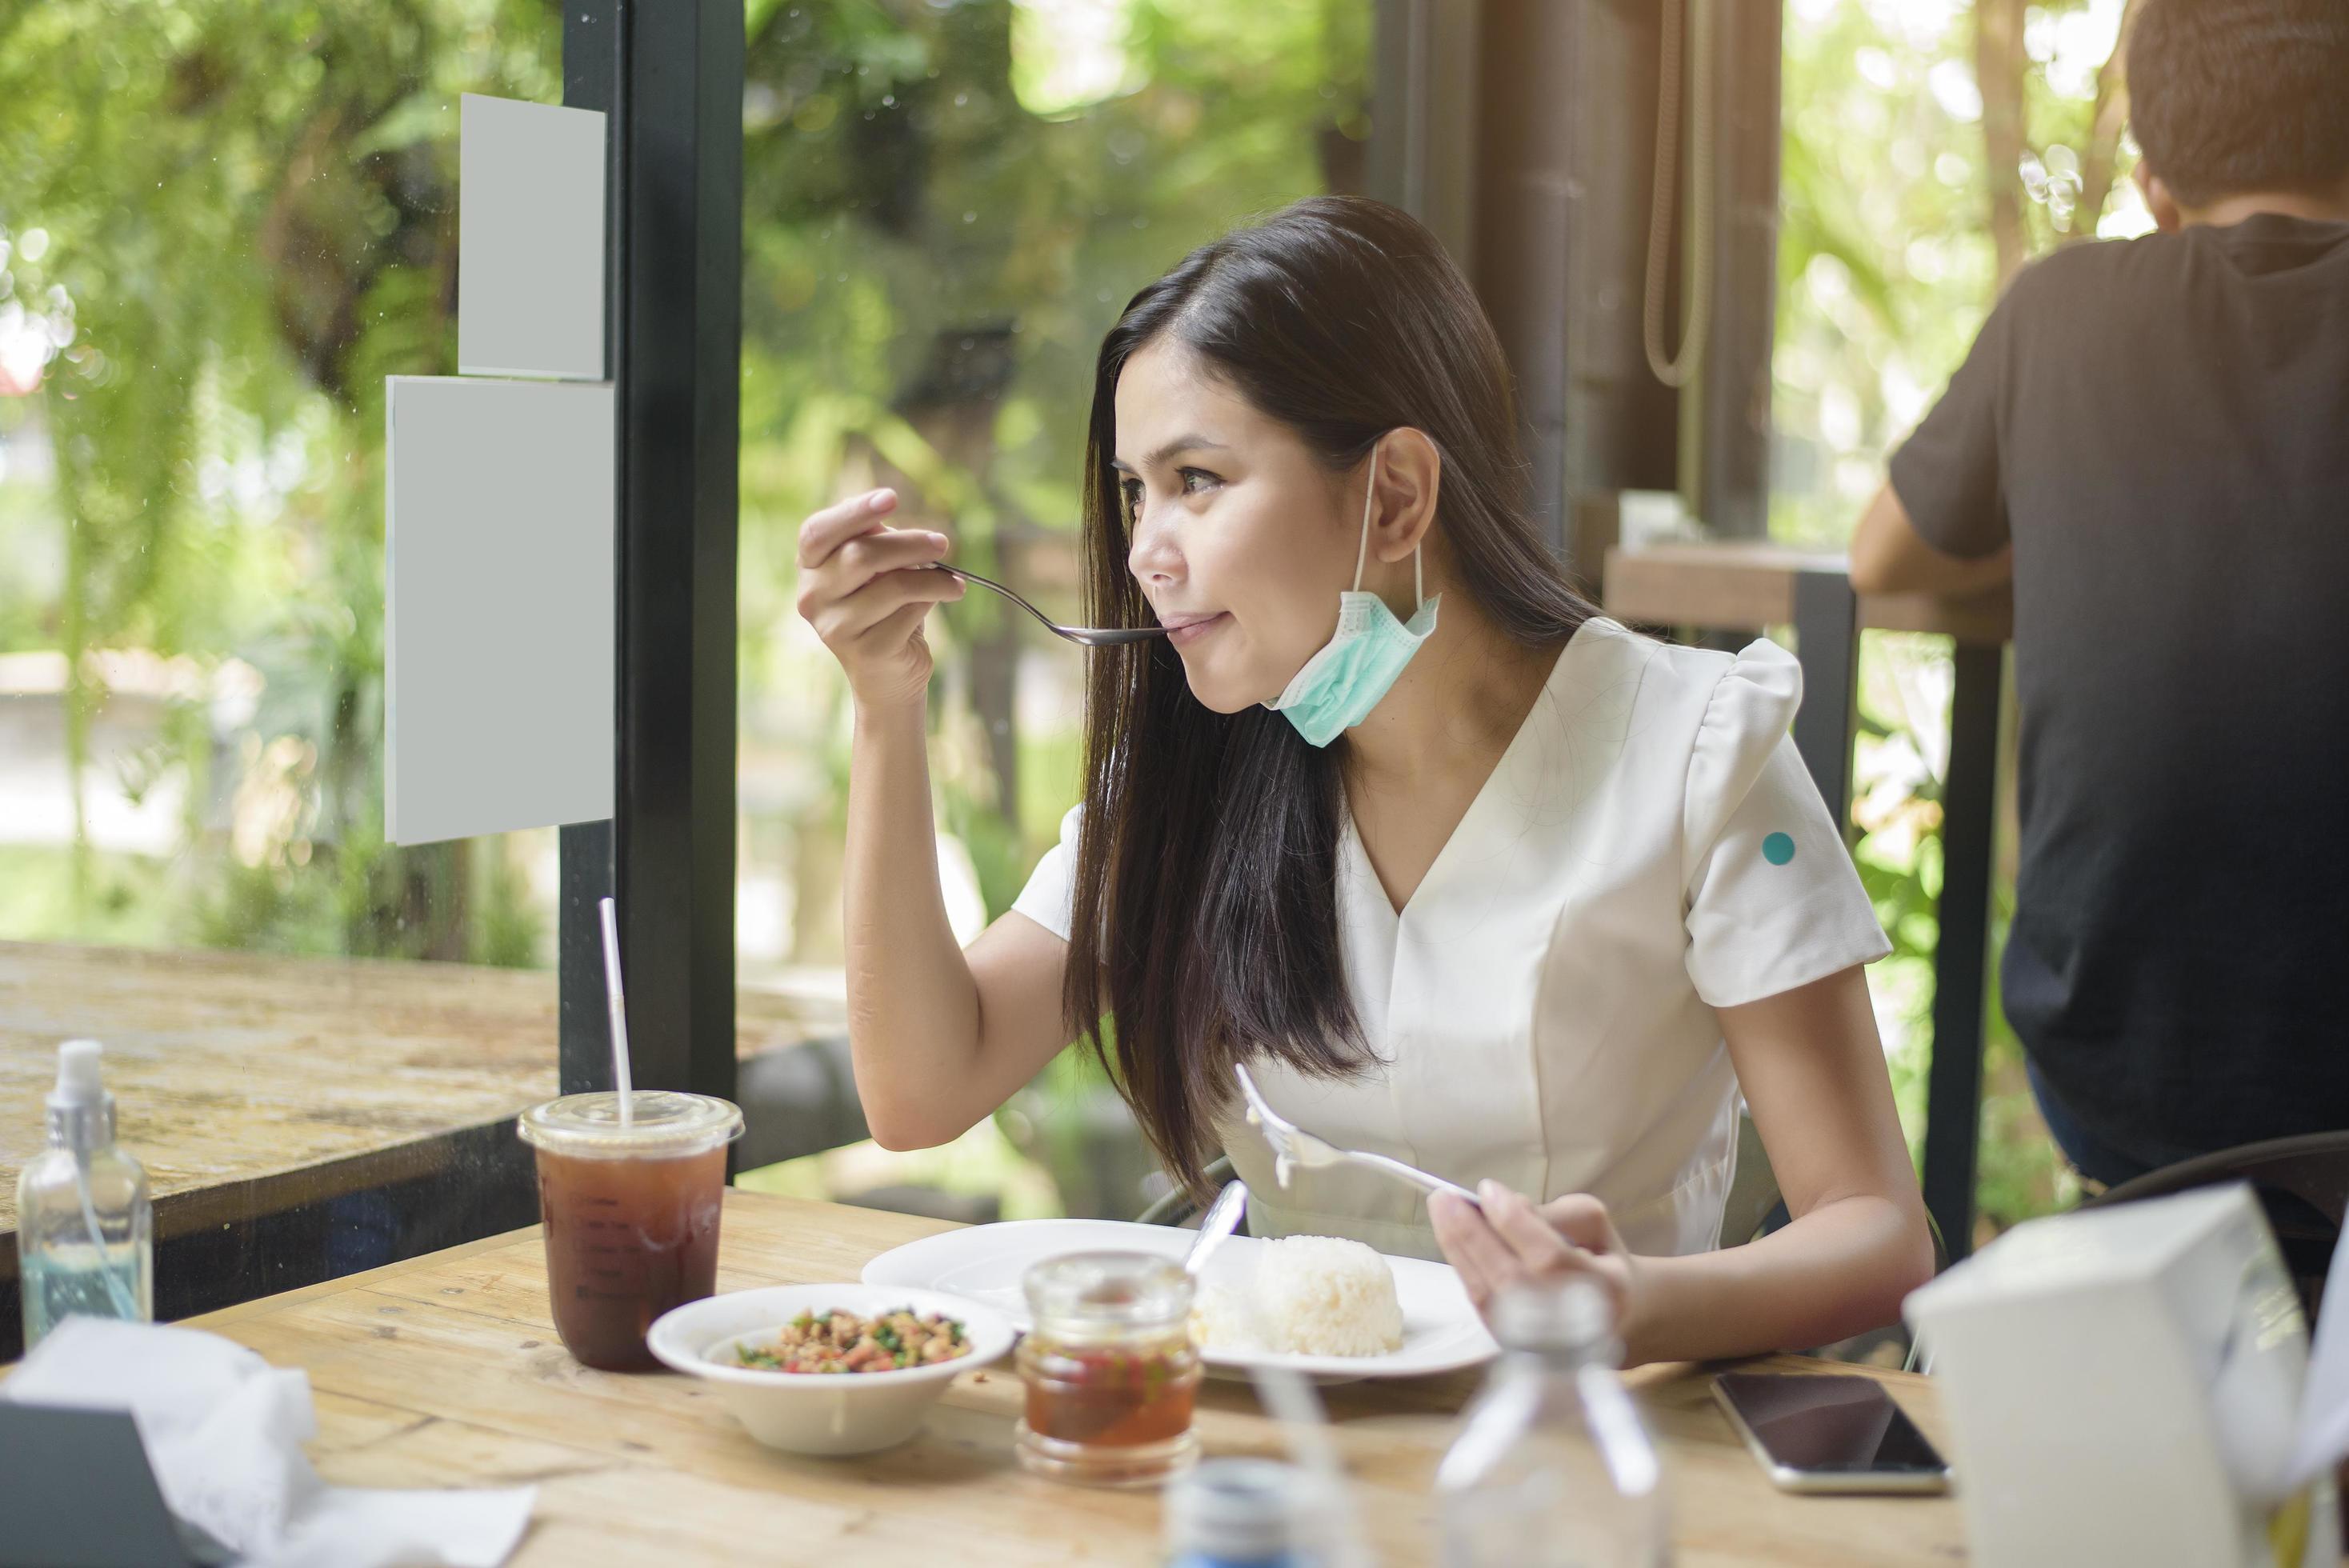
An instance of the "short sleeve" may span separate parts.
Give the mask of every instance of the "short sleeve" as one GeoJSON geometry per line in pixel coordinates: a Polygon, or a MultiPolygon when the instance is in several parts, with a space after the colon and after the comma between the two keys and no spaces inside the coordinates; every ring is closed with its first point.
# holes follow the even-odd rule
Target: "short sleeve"
{"type": "Polygon", "coordinates": [[[1887,469],[1890,486],[1919,536],[1940,553],[1967,560],[1987,557],[2007,545],[2010,526],[2004,503],[1999,421],[2008,371],[2009,346],[2020,306],[2012,289],[1992,312],[1940,399],[1891,457],[1887,469]]]}
{"type": "Polygon", "coordinates": [[[1791,655],[1765,642],[1756,642],[1738,655],[1712,693],[1692,754],[1685,807],[1687,970],[1699,996],[1714,1007],[1734,1006],[1781,994],[1848,967],[1875,961],[1891,951],[1838,830],[1787,733],[1801,696],[1801,671],[1791,655]]]}
{"type": "Polygon", "coordinates": [[[1082,805],[1071,808],[1062,819],[1059,841],[1041,857],[1011,908],[1067,942],[1072,927],[1073,882],[1082,805]]]}

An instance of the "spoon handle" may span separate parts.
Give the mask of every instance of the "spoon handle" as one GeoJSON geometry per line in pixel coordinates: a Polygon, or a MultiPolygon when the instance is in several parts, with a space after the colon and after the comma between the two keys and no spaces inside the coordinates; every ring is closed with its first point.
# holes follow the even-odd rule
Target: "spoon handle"
{"type": "Polygon", "coordinates": [[[1049,629],[1058,633],[1062,629],[1040,610],[1016,592],[1000,583],[974,573],[939,562],[927,563],[926,569],[937,571],[969,583],[974,583],[990,590],[1026,611],[1049,629]]]}
{"type": "Polygon", "coordinates": [[[1195,1277],[1199,1275],[1210,1255],[1236,1229],[1245,1212],[1247,1190],[1244,1182],[1236,1181],[1226,1185],[1203,1218],[1197,1235],[1185,1259],[1184,1267],[1195,1277]]]}
{"type": "Polygon", "coordinates": [[[1056,636],[1085,647],[1110,647],[1150,641],[1170,634],[1164,626],[1121,628],[1086,628],[1065,626],[1052,621],[1045,613],[1014,591],[984,576],[940,562],[927,563],[921,569],[936,571],[990,590],[1024,610],[1056,636]]]}

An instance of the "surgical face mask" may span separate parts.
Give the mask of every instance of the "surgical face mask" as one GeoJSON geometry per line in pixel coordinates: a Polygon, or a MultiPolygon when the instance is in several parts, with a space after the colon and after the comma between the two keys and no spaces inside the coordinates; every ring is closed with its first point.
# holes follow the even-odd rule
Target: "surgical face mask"
{"type": "Polygon", "coordinates": [[[1440,598],[1425,598],[1421,552],[1413,549],[1415,613],[1408,624],[1400,622],[1377,594],[1361,591],[1378,468],[1378,453],[1374,448],[1353,590],[1341,593],[1338,625],[1330,640],[1306,663],[1269,708],[1283,713],[1310,746],[1325,747],[1344,730],[1361,723],[1384,696],[1409,661],[1435,629],[1440,598]]]}

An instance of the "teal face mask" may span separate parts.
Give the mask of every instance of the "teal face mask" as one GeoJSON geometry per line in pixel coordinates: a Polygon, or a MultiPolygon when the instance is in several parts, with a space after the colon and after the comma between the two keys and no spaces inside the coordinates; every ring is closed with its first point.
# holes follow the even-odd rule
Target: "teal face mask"
{"type": "Polygon", "coordinates": [[[1377,594],[1361,592],[1379,457],[1374,448],[1354,588],[1341,593],[1339,621],[1331,639],[1307,662],[1269,708],[1283,713],[1308,743],[1319,748],[1368,717],[1435,627],[1440,597],[1425,599],[1421,553],[1413,550],[1415,613],[1408,624],[1400,622],[1377,594]]]}

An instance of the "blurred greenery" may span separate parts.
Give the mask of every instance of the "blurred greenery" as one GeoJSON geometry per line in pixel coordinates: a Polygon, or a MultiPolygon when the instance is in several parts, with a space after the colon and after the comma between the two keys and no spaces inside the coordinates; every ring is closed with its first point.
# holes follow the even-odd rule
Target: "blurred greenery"
{"type": "MultiPolygon", "coordinates": [[[[747,67],[741,587],[744,812],[778,819],[747,835],[758,885],[791,890],[790,940],[743,962],[837,962],[839,817],[847,772],[847,700],[838,666],[793,612],[795,531],[806,512],[870,483],[895,485],[904,515],[949,532],[957,560],[1008,579],[1047,605],[1072,609],[1080,474],[1093,358],[1101,337],[1135,288],[1243,218],[1356,180],[1364,139],[1371,7],[1366,0],[1317,0],[1272,7],[1239,0],[1040,4],[801,4],[753,8],[747,67]]],[[[1077,664],[1066,648],[980,594],[930,623],[941,668],[931,714],[937,819],[965,854],[979,918],[1007,910],[1078,793],[1077,664]]],[[[1131,1124],[1088,1057],[1071,1051],[982,1130],[947,1150],[887,1158],[870,1149],[834,1152],[759,1177],[793,1190],[909,1181],[1009,1192],[1012,1212],[1038,1201],[1020,1171],[1049,1170],[1057,1202],[1079,1212],[1132,1213],[1146,1197],[1131,1124]]]]}
{"type": "Polygon", "coordinates": [[[2018,194],[2023,222],[2013,242],[2026,254],[2086,237],[2144,232],[2152,223],[2127,175],[2135,157],[2116,111],[2125,98],[2111,62],[2126,0],[2055,0],[2023,10],[2010,0],[1983,0],[1983,9],[2022,13],[2023,50],[2014,70],[1987,81],[1977,75],[1975,6],[1952,0],[1790,0],[1785,30],[1779,310],[1774,353],[1773,533],[1789,542],[1839,546],[1880,477],[1882,458],[1922,414],[1964,356],[2002,284],[1990,201],[1994,188],[2018,194]],[[2024,142],[2013,167],[1992,167],[1986,150],[1984,110],[2006,101],[2021,109],[2024,142]]]}
{"type": "MultiPolygon", "coordinates": [[[[1361,158],[1371,10],[1365,0],[1326,0],[1274,7],[1232,0],[1124,5],[779,5],[754,9],[746,75],[746,256],[740,606],[746,747],[782,758],[823,756],[833,773],[776,784],[777,797],[814,803],[844,766],[845,698],[836,666],[793,614],[795,530],[806,512],[870,481],[896,484],[905,511],[949,531],[957,559],[1063,602],[1075,583],[1073,529],[1092,355],[1133,290],[1231,223],[1330,186],[1361,158]]],[[[1006,909],[1076,792],[1075,665],[980,596],[933,622],[944,665],[935,717],[941,820],[971,853],[988,914],[1006,909]],[[1051,723],[1037,725],[1014,710],[1031,671],[1048,682],[1051,723]]],[[[830,904],[800,912],[798,955],[824,957],[830,904]]]]}
{"type": "MultiPolygon", "coordinates": [[[[0,353],[48,339],[36,396],[0,397],[0,430],[14,453],[46,447],[51,475],[1,483],[0,593],[0,653],[60,653],[61,785],[71,792],[72,834],[63,847],[17,847],[0,934],[521,963],[540,961],[543,919],[514,860],[533,845],[490,841],[398,850],[382,842],[382,385],[386,374],[453,371],[457,94],[470,89],[544,99],[559,95],[559,8],[537,0],[398,0],[375,5],[46,0],[0,10],[0,353]],[[146,864],[92,848],[91,796],[118,789],[132,798],[173,784],[185,802],[178,843],[146,864]],[[143,747],[99,751],[92,738],[122,708],[97,655],[122,649],[160,655],[186,670],[143,747]],[[223,676],[259,675],[253,712],[222,717],[223,676]]],[[[34,726],[52,694],[35,687],[7,699],[34,726]]]]}

